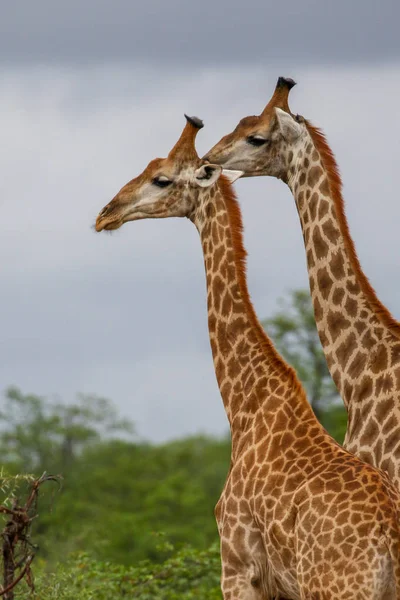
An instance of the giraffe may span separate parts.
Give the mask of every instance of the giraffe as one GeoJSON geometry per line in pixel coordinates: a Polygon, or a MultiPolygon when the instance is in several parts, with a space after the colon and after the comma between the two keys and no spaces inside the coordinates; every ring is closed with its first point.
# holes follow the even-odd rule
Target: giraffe
{"type": "MultiPolygon", "coordinates": [[[[195,147],[196,132],[204,125],[195,117],[187,117],[187,122],[178,141],[166,159],[154,159],[140,175],[126,184],[99,214],[96,221],[96,231],[119,229],[125,222],[148,218],[187,217],[197,228],[202,245],[206,275],[209,335],[217,381],[231,429],[232,447],[230,471],[215,511],[221,542],[222,572],[221,584],[224,600],[319,599],[400,599],[400,496],[385,474],[364,463],[340,447],[318,423],[296,374],[277,352],[258,321],[248,293],[240,210],[230,183],[218,165],[207,164],[198,157],[195,147]]],[[[226,172],[232,181],[242,173],[226,172]]]]}
{"type": "Polygon", "coordinates": [[[228,168],[241,169],[245,176],[271,175],[280,179],[288,185],[294,197],[301,224],[306,254],[311,294],[317,327],[330,372],[348,412],[348,423],[344,446],[363,460],[386,471],[400,490],[400,326],[383,306],[361,268],[349,230],[344,210],[341,181],[334,156],[322,132],[302,117],[292,115],[288,103],[289,90],[295,85],[293,80],[280,77],[271,99],[261,114],[242,119],[234,131],[220,140],[207,155],[206,159],[228,168]]]}

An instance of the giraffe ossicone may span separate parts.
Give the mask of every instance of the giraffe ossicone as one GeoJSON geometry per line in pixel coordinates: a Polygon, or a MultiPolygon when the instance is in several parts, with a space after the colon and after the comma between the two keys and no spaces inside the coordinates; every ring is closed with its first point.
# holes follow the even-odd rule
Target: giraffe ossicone
{"type": "Polygon", "coordinates": [[[224,167],[243,170],[244,177],[270,175],[283,180],[293,193],[301,223],[306,254],[311,295],[317,327],[329,370],[348,411],[348,424],[344,446],[367,462],[385,471],[400,491],[400,326],[381,303],[361,268],[349,230],[345,214],[341,181],[335,159],[322,133],[305,119],[296,117],[291,112],[287,103],[291,85],[283,85],[281,78],[270,101],[260,115],[242,119],[233,132],[223,137],[207,154],[207,159],[224,167]]]}
{"type": "Polygon", "coordinates": [[[200,235],[206,273],[209,336],[218,385],[230,425],[232,441],[231,465],[225,486],[215,511],[221,542],[223,600],[256,600],[321,598],[357,600],[394,600],[400,593],[400,567],[399,548],[400,497],[386,476],[342,449],[317,422],[295,373],[277,352],[257,319],[247,289],[240,209],[229,181],[221,173],[221,167],[201,160],[195,151],[195,139],[198,129],[188,120],[182,135],[166,159],[154,159],[143,173],[125,185],[110,203],[100,212],[96,222],[96,231],[119,228],[125,222],[147,218],[186,217],[194,223],[200,235]]]}

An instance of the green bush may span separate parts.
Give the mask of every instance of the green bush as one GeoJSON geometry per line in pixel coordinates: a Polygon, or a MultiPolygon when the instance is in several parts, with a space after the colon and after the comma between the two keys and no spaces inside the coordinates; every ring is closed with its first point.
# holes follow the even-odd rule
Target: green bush
{"type": "Polygon", "coordinates": [[[47,561],[54,563],[64,560],[64,556],[84,550],[96,559],[128,565],[144,560],[162,561],[166,556],[157,547],[157,540],[153,533],[162,531],[176,548],[188,543],[199,549],[205,550],[218,538],[214,514],[214,507],[218,499],[229,469],[230,441],[196,437],[156,446],[118,441],[102,442],[87,449],[76,459],[73,469],[65,473],[62,491],[53,498],[53,490],[45,490],[40,501],[40,518],[33,525],[33,538],[40,548],[40,555],[47,561]]]}
{"type": "MultiPolygon", "coordinates": [[[[162,550],[170,555],[163,563],[155,564],[149,561],[143,561],[134,566],[125,566],[107,562],[97,561],[85,554],[81,554],[69,559],[65,564],[60,564],[54,572],[48,573],[44,564],[37,564],[35,570],[36,575],[35,582],[37,597],[41,600],[121,600],[131,599],[144,600],[221,600],[220,583],[220,562],[218,545],[214,545],[202,552],[187,546],[175,553],[172,547],[164,544],[162,550]]],[[[15,600],[25,600],[28,596],[26,588],[20,586],[15,600]]]]}

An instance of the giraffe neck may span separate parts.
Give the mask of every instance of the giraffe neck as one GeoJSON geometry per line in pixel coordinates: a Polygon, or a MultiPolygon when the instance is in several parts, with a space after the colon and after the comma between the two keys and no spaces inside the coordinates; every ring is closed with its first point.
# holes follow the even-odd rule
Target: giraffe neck
{"type": "Polygon", "coordinates": [[[318,130],[307,124],[308,135],[294,156],[290,170],[289,185],[294,195],[301,223],[306,253],[311,294],[317,327],[330,372],[346,406],[350,404],[354,391],[367,365],[370,354],[383,338],[393,337],[397,343],[400,339],[400,328],[377,298],[373,289],[361,269],[347,225],[341,193],[341,183],[334,158],[323,136],[318,130]]]}
{"type": "Polygon", "coordinates": [[[292,405],[290,411],[297,411],[298,419],[314,418],[300,383],[293,371],[278,354],[258,321],[248,293],[245,270],[245,252],[242,239],[242,224],[240,210],[230,185],[221,177],[218,186],[213,187],[205,202],[200,204],[192,219],[200,234],[204,257],[207,283],[209,335],[218,384],[231,429],[233,455],[242,438],[252,429],[255,415],[262,410],[269,434],[273,435],[275,426],[282,428],[282,423],[274,424],[276,408],[284,403],[292,405]]]}

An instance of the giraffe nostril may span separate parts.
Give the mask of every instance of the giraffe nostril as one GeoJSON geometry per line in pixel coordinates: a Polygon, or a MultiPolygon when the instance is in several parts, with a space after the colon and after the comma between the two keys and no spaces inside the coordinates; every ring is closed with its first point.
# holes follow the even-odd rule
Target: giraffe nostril
{"type": "Polygon", "coordinates": [[[101,211],[99,214],[99,217],[102,217],[106,215],[109,211],[110,205],[106,205],[101,211]]]}

